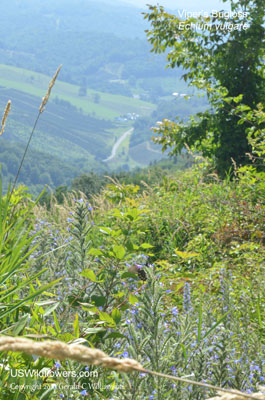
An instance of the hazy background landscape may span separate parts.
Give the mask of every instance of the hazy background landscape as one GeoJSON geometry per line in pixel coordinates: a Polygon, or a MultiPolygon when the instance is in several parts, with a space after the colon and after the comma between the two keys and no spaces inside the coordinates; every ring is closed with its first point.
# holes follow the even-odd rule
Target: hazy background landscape
{"type": "MultiPolygon", "coordinates": [[[[158,120],[165,118],[186,117],[204,108],[206,104],[205,98],[200,98],[180,79],[182,71],[166,69],[165,55],[152,55],[145,31],[149,27],[142,14],[146,2],[139,0],[114,1],[62,0],[41,2],[33,0],[2,0],[0,6],[0,106],[3,111],[8,98],[12,100],[12,111],[5,134],[1,139],[0,158],[5,185],[14,177],[42,97],[45,93],[50,79],[60,63],[63,67],[46,110],[42,117],[20,176],[20,181],[30,187],[41,188],[45,183],[53,187],[69,182],[79,173],[129,170],[145,166],[162,158],[161,149],[151,141],[152,133],[150,129],[158,120]],[[183,95],[188,95],[188,101],[183,95]]],[[[194,11],[200,9],[210,10],[214,7],[223,8],[219,1],[205,1],[199,5],[193,1],[185,2],[186,9],[194,11]]],[[[161,5],[177,9],[178,2],[162,0],[161,5]]]]}

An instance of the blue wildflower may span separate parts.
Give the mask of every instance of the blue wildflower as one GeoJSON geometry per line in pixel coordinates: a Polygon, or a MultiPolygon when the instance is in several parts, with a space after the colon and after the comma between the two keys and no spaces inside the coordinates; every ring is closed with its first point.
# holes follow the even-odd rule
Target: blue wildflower
{"type": "Polygon", "coordinates": [[[178,311],[177,307],[173,307],[175,308],[172,308],[172,313],[175,317],[178,313],[178,311]]]}
{"type": "Polygon", "coordinates": [[[190,287],[189,283],[187,282],[184,287],[184,292],[183,307],[184,311],[188,312],[190,310],[191,306],[191,302],[190,287]]]}

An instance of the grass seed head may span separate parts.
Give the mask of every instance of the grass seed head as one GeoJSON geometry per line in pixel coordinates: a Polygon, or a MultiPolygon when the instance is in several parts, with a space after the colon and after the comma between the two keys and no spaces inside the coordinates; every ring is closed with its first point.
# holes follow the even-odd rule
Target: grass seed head
{"type": "Polygon", "coordinates": [[[1,136],[4,132],[6,120],[8,115],[11,108],[11,100],[8,100],[3,116],[1,124],[1,130],[0,134],[1,136]]]}
{"type": "Polygon", "coordinates": [[[50,96],[51,92],[52,89],[54,85],[59,73],[62,66],[63,65],[60,65],[57,70],[55,74],[49,84],[48,90],[46,94],[42,99],[42,102],[40,106],[39,111],[41,113],[43,112],[50,96]]]}

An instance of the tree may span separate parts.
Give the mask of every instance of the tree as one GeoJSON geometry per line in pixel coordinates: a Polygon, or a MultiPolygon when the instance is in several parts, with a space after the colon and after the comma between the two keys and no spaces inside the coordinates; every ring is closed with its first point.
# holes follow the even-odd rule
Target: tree
{"type": "Polygon", "coordinates": [[[50,175],[48,172],[45,172],[41,174],[40,173],[39,182],[41,184],[50,185],[48,186],[52,185],[52,183],[50,175]]]}
{"type": "Polygon", "coordinates": [[[87,94],[87,83],[85,78],[83,76],[83,79],[82,79],[80,87],[79,86],[78,96],[86,96],[87,94]]]}
{"type": "Polygon", "coordinates": [[[87,94],[87,88],[85,86],[81,86],[79,87],[78,96],[83,97],[81,96],[86,96],[87,94]]]}
{"type": "Polygon", "coordinates": [[[84,193],[87,197],[87,198],[91,198],[92,195],[99,193],[100,189],[103,187],[106,180],[103,176],[95,174],[96,173],[92,172],[88,174],[82,174],[81,176],[77,177],[72,180],[71,185],[72,190],[76,191],[80,191],[84,193]]]}
{"type": "Polygon", "coordinates": [[[95,93],[93,96],[93,100],[95,104],[99,104],[100,102],[101,97],[100,96],[98,93],[95,93]]]}
{"type": "Polygon", "coordinates": [[[34,166],[34,168],[33,166],[30,172],[30,181],[34,184],[38,184],[40,179],[40,172],[38,168],[36,167],[38,166],[34,166]]]}
{"type": "Polygon", "coordinates": [[[171,155],[180,153],[185,143],[199,151],[204,155],[213,157],[217,169],[222,176],[228,171],[232,164],[232,159],[239,165],[243,165],[249,161],[245,153],[251,153],[251,147],[247,139],[247,123],[238,124],[239,119],[234,110],[240,101],[251,108],[255,108],[260,103],[264,103],[265,95],[264,52],[265,47],[264,36],[264,18],[265,12],[263,0],[231,0],[231,13],[220,12],[202,16],[193,15],[183,21],[176,16],[166,13],[163,7],[149,6],[149,12],[144,15],[151,23],[152,29],[147,31],[148,39],[153,46],[152,51],[158,53],[170,50],[167,54],[168,66],[172,68],[179,66],[184,70],[183,78],[191,85],[206,91],[210,106],[208,110],[191,117],[188,122],[178,119],[174,122],[165,120],[153,130],[160,136],[156,136],[155,141],[163,145],[163,150],[172,147],[171,155]]]}

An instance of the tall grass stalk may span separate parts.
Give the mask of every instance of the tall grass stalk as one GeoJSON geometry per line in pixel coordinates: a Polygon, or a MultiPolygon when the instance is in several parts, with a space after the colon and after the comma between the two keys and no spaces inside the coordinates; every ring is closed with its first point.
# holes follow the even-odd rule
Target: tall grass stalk
{"type": "Polygon", "coordinates": [[[39,108],[39,111],[34,124],[23,155],[13,184],[12,188],[10,192],[10,197],[11,197],[14,191],[19,175],[25,159],[28,149],[34,133],[39,120],[40,116],[43,112],[45,110],[45,106],[47,103],[51,93],[51,91],[54,85],[59,73],[62,66],[61,64],[57,69],[57,70],[50,82],[47,93],[46,94],[43,98],[41,104],[39,108]]]}
{"type": "Polygon", "coordinates": [[[6,120],[11,108],[11,100],[8,100],[6,107],[4,111],[3,117],[1,122],[1,126],[0,137],[4,132],[6,120]]]}

